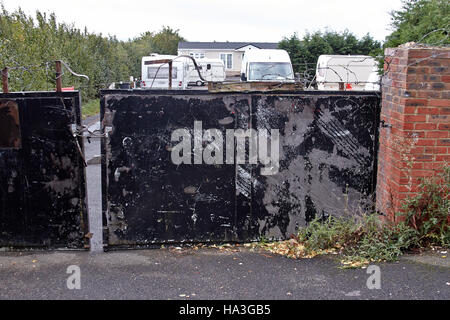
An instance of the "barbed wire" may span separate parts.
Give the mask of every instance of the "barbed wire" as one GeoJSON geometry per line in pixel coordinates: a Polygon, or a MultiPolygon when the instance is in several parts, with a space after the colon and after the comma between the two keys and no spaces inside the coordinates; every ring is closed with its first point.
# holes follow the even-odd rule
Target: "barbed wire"
{"type": "Polygon", "coordinates": [[[450,25],[450,24],[443,28],[439,28],[431,31],[424,35],[417,43],[419,44],[435,46],[441,44],[448,39],[450,31],[449,29],[450,25]],[[430,44],[422,43],[422,39],[423,40],[430,35],[439,31],[443,31],[446,33],[446,37],[437,42],[433,44],[430,44]]]}
{"type": "MultiPolygon", "coordinates": [[[[348,83],[357,85],[368,84],[381,85],[381,79],[373,81],[369,81],[369,78],[365,79],[360,78],[356,73],[356,72],[346,65],[342,64],[340,65],[329,65],[322,67],[308,68],[297,74],[298,74],[298,79],[307,90],[310,90],[311,88],[316,86],[318,82],[322,84],[329,84],[348,83]],[[335,80],[322,80],[318,81],[317,76],[320,70],[329,70],[338,78],[335,80]],[[340,72],[339,68],[346,70],[346,78],[340,72]],[[351,79],[350,74],[353,74],[354,79],[351,79]]],[[[377,71],[373,70],[369,72],[369,75],[377,71]]]]}
{"type": "Polygon", "coordinates": [[[76,77],[80,77],[86,79],[89,84],[90,80],[87,75],[77,73],[72,70],[68,63],[61,60],[54,61],[46,61],[36,64],[22,65],[13,59],[11,59],[13,66],[9,66],[2,68],[1,73],[2,77],[6,74],[9,82],[12,79],[18,84],[20,91],[26,91],[34,86],[37,80],[36,72],[41,71],[45,74],[45,84],[48,92],[50,82],[51,83],[56,83],[56,81],[66,75],[65,69],[72,75],[76,77]],[[56,75],[56,70],[52,69],[56,76],[51,76],[50,69],[50,65],[53,64],[53,65],[58,61],[60,61],[63,67],[59,75],[56,75]],[[26,78],[26,74],[31,75],[27,78],[31,81],[25,84],[26,78]],[[19,75],[14,75],[15,71],[19,72],[19,75]]]}
{"type": "MultiPolygon", "coordinates": [[[[444,44],[445,41],[449,40],[450,32],[450,24],[445,27],[433,30],[421,37],[418,42],[412,42],[406,43],[395,48],[392,54],[384,56],[384,62],[385,66],[386,66],[384,70],[383,77],[387,76],[391,71],[391,62],[388,58],[394,57],[398,54],[398,50],[402,50],[408,48],[445,47],[449,47],[449,44],[444,44]],[[445,32],[445,37],[437,42],[433,43],[427,43],[421,42],[429,36],[440,31],[445,32]]],[[[401,71],[405,71],[406,68],[415,64],[435,58],[436,58],[436,55],[432,55],[425,58],[420,59],[420,61],[414,62],[407,66],[401,71]]]]}
{"type": "MultiPolygon", "coordinates": [[[[433,30],[422,36],[420,40],[416,43],[408,43],[398,47],[391,51],[389,55],[384,55],[384,71],[379,81],[364,81],[367,79],[360,79],[354,69],[357,65],[372,57],[366,57],[349,61],[347,64],[329,64],[324,67],[317,67],[317,62],[296,62],[292,64],[295,69],[301,69],[296,74],[298,81],[302,83],[305,88],[310,89],[316,86],[317,80],[317,73],[323,69],[329,70],[338,77],[339,82],[343,82],[361,84],[367,83],[381,85],[383,77],[387,77],[391,71],[392,61],[386,58],[396,57],[398,50],[407,48],[442,47],[448,47],[448,44],[443,44],[449,39],[449,27],[444,27],[433,30]],[[445,37],[434,43],[424,42],[425,39],[438,32],[444,33],[445,37]],[[340,74],[338,68],[346,69],[346,79],[340,74]],[[350,79],[351,74],[355,79],[350,79]]],[[[69,74],[86,79],[87,83],[76,84],[76,88],[80,89],[89,88],[107,88],[113,83],[122,82],[118,80],[107,79],[106,82],[92,83],[87,75],[80,74],[73,71],[68,63],[61,61],[64,68],[59,76],[53,76],[55,73],[51,66],[56,61],[46,61],[36,64],[22,65],[12,58],[7,59],[13,64],[8,68],[9,78],[14,80],[17,86],[23,91],[33,88],[38,80],[35,75],[36,71],[43,70],[43,74],[45,78],[45,82],[38,84],[46,86],[48,91],[50,85],[65,75],[67,70],[69,74]]],[[[402,71],[409,67],[431,59],[438,58],[446,53],[436,53],[424,58],[418,59],[406,65],[402,71]]],[[[158,68],[152,80],[150,87],[151,89],[162,66],[168,63],[163,63],[158,68]]],[[[189,56],[179,56],[172,59],[172,61],[185,57],[193,60],[195,65],[195,59],[189,56]]],[[[338,81],[320,81],[320,83],[335,83],[338,81]]],[[[201,78],[202,76],[197,65],[196,68],[201,78]]],[[[3,69],[1,71],[3,77],[3,69]]]]}
{"type": "Polygon", "coordinates": [[[60,61],[66,68],[71,74],[77,77],[81,77],[87,79],[88,83],[90,81],[89,77],[86,75],[76,73],[73,71],[72,70],[68,65],[68,64],[61,60],[60,61]]]}

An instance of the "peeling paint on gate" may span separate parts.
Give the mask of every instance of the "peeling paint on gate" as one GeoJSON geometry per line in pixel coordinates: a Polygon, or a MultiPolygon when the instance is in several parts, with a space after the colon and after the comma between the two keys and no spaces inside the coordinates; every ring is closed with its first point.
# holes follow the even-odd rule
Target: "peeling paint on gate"
{"type": "Polygon", "coordinates": [[[56,93],[52,92],[31,92],[29,93],[20,93],[0,94],[0,114],[8,105],[11,115],[11,105],[14,110],[12,117],[16,125],[7,130],[0,130],[1,139],[15,134],[22,143],[16,143],[14,148],[0,147],[0,247],[29,248],[84,248],[89,244],[84,235],[88,232],[85,181],[85,170],[83,156],[83,140],[73,136],[72,128],[81,124],[79,92],[56,93]]]}
{"type": "Polygon", "coordinates": [[[377,95],[368,93],[241,93],[212,93],[195,91],[131,91],[110,90],[101,92],[101,111],[102,129],[109,134],[102,140],[102,173],[105,243],[111,247],[125,245],[147,245],[155,243],[180,242],[247,241],[262,238],[284,239],[317,216],[356,214],[370,206],[374,187],[376,148],[380,100],[377,95]],[[280,169],[276,175],[261,176],[261,164],[220,164],[174,165],[170,158],[172,131],[183,128],[194,134],[194,121],[202,121],[203,130],[218,128],[225,138],[227,129],[278,129],[280,133],[280,169]]]}
{"type": "Polygon", "coordinates": [[[257,182],[252,199],[252,210],[258,217],[258,234],[270,238],[286,238],[315,217],[354,215],[370,208],[374,187],[375,142],[378,123],[379,98],[371,96],[354,96],[350,97],[328,96],[313,96],[301,95],[297,96],[255,95],[252,102],[255,107],[253,122],[254,127],[278,127],[282,133],[280,173],[273,176],[258,176],[256,170],[254,175],[257,182]]]}

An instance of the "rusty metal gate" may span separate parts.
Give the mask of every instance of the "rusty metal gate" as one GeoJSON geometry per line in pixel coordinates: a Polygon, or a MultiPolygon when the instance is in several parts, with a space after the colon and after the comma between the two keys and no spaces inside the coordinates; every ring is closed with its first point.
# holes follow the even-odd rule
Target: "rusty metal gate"
{"type": "Polygon", "coordinates": [[[329,215],[352,215],[371,208],[375,182],[380,100],[376,93],[362,92],[332,92],[210,93],[206,91],[182,91],[106,90],[101,92],[101,127],[105,136],[102,141],[102,173],[104,242],[110,247],[146,245],[173,242],[247,241],[261,238],[280,239],[285,238],[316,217],[325,217],[329,215]]]}
{"type": "Polygon", "coordinates": [[[85,169],[83,154],[83,140],[73,135],[81,124],[80,113],[80,97],[78,92],[29,92],[0,94],[0,247],[85,248],[88,243],[84,237],[88,230],[86,200],[85,169]]]}

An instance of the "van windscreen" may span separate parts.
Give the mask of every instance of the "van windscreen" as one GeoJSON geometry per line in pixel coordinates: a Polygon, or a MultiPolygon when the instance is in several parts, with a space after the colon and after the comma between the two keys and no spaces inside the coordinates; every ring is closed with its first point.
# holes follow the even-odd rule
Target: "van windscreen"
{"type": "Polygon", "coordinates": [[[294,80],[294,75],[292,69],[291,64],[286,62],[253,62],[249,64],[249,74],[248,79],[251,80],[294,80]]]}

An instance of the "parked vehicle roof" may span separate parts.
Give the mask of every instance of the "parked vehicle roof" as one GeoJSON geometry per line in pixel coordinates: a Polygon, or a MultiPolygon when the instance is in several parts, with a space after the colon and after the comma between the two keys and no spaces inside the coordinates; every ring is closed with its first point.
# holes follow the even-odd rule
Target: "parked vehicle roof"
{"type": "Polygon", "coordinates": [[[227,49],[236,50],[244,47],[250,45],[254,46],[260,49],[274,49],[278,48],[278,43],[260,42],[178,42],[178,49],[227,49]]]}
{"type": "Polygon", "coordinates": [[[261,62],[266,60],[268,59],[276,61],[283,61],[290,62],[290,59],[288,54],[285,50],[275,49],[268,49],[264,50],[249,50],[245,52],[245,54],[244,58],[248,59],[255,60],[261,59],[261,62]]]}

